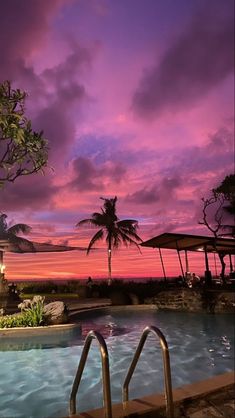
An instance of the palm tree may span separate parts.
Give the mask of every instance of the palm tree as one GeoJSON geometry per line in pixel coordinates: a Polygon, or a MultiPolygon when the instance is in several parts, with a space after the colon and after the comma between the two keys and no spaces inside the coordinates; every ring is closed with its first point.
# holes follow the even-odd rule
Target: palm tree
{"type": "Polygon", "coordinates": [[[116,214],[116,206],[117,198],[116,196],[113,198],[101,198],[104,202],[103,206],[101,209],[101,213],[97,212],[93,213],[91,218],[82,220],[76,224],[77,227],[82,225],[87,224],[100,228],[96,234],[92,238],[88,246],[87,251],[88,255],[93,246],[96,242],[105,238],[107,246],[108,256],[108,283],[111,284],[112,278],[111,268],[112,252],[113,249],[117,249],[122,243],[126,246],[134,244],[139,250],[139,244],[135,241],[142,241],[140,237],[137,235],[136,231],[138,227],[138,221],[130,219],[123,220],[119,220],[116,214]]]}
{"type": "MultiPolygon", "coordinates": [[[[20,244],[24,244],[34,250],[34,248],[33,243],[32,243],[28,240],[22,237],[18,236],[19,233],[27,234],[31,231],[31,227],[26,224],[22,223],[19,223],[9,227],[7,221],[6,222],[7,215],[5,214],[1,214],[0,217],[0,242],[6,243],[13,244],[20,249],[20,244]]],[[[0,268],[1,268],[0,272],[3,273],[3,250],[0,250],[0,268]]],[[[0,277],[4,277],[2,273],[0,277]]]]}

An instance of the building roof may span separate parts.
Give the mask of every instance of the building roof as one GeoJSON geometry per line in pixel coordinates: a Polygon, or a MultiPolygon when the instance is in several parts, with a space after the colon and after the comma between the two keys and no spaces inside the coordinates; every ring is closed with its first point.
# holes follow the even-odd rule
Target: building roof
{"type": "Polygon", "coordinates": [[[203,251],[212,252],[228,254],[235,254],[235,239],[227,238],[218,238],[206,236],[184,234],[178,233],[164,233],[141,243],[142,246],[156,248],[162,248],[178,250],[199,251],[203,251]]]}

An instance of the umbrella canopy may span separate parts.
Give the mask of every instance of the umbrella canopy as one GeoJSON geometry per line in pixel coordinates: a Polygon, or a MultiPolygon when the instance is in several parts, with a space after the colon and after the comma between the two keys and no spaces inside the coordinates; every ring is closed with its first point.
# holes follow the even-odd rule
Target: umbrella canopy
{"type": "Polygon", "coordinates": [[[43,243],[31,242],[32,246],[30,245],[26,245],[26,243],[22,243],[18,244],[12,243],[6,240],[0,240],[0,251],[18,253],[27,253],[48,252],[62,252],[75,250],[86,251],[86,247],[77,247],[62,245],[57,245],[49,243],[43,243]]]}
{"type": "Polygon", "coordinates": [[[3,259],[4,253],[8,252],[24,254],[22,253],[37,253],[60,252],[65,252],[75,250],[85,251],[88,250],[84,247],[77,247],[62,245],[57,245],[49,243],[39,243],[31,241],[30,245],[25,242],[18,243],[16,244],[9,241],[0,239],[0,274],[4,274],[4,269],[5,267],[3,263],[3,259]]]}
{"type": "Polygon", "coordinates": [[[152,238],[140,244],[140,245],[148,247],[157,248],[175,249],[179,251],[183,250],[192,251],[199,251],[214,252],[228,254],[235,254],[235,239],[226,238],[218,237],[217,238],[213,237],[194,235],[175,233],[164,233],[160,235],[152,238]]]}

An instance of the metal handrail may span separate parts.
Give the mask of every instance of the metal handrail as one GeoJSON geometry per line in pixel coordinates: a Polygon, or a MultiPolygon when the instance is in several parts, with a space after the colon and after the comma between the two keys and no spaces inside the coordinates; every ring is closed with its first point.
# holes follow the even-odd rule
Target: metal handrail
{"type": "Polygon", "coordinates": [[[157,327],[153,326],[149,326],[144,329],[135,353],[124,382],[123,387],[123,402],[127,402],[129,398],[129,384],[133,374],[141,353],[146,340],[149,333],[153,333],[155,336],[159,337],[162,350],[164,369],[164,382],[165,388],[166,410],[166,414],[167,418],[173,418],[174,414],[173,404],[172,385],[171,380],[170,359],[168,347],[165,337],[162,333],[157,327]]]}
{"type": "Polygon", "coordinates": [[[105,411],[105,418],[112,418],[112,406],[111,395],[110,380],[109,363],[109,359],[107,347],[104,339],[101,334],[95,331],[90,331],[86,337],[82,353],[73,385],[70,397],[70,415],[76,415],[76,396],[83,372],[92,340],[96,339],[99,343],[102,362],[102,369],[103,391],[103,399],[105,411]]]}

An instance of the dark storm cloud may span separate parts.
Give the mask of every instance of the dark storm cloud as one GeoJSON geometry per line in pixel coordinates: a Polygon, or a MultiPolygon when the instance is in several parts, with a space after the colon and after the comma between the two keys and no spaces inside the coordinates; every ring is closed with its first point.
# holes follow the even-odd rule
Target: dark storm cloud
{"type": "Polygon", "coordinates": [[[1,190],[1,194],[0,211],[11,211],[23,209],[44,209],[50,206],[53,199],[53,196],[57,191],[59,189],[52,185],[52,182],[50,176],[44,176],[39,174],[17,179],[17,183],[9,183],[1,190]]]}
{"type": "Polygon", "coordinates": [[[132,107],[135,113],[142,118],[151,118],[158,117],[161,112],[169,110],[173,112],[194,104],[198,99],[206,94],[215,86],[226,78],[229,74],[233,72],[234,64],[234,25],[233,0],[228,0],[224,2],[219,1],[208,2],[204,5],[204,9],[195,15],[191,23],[184,31],[178,39],[165,53],[160,61],[154,67],[147,70],[143,76],[137,89],[133,96],[132,107]]]}
{"type": "Polygon", "coordinates": [[[85,86],[81,80],[82,75],[90,68],[96,45],[89,47],[84,47],[70,36],[64,37],[65,45],[67,42],[67,54],[62,58],[60,63],[52,68],[46,69],[40,74],[36,74],[34,68],[29,64],[33,56],[42,50],[53,30],[53,19],[60,8],[71,5],[72,1],[68,0],[55,0],[51,2],[44,0],[26,0],[22,1],[10,0],[1,3],[0,24],[0,39],[1,57],[0,80],[10,79],[15,87],[25,89],[28,93],[28,98],[26,104],[26,114],[31,116],[34,129],[43,131],[49,142],[50,152],[49,156],[53,163],[61,155],[64,159],[64,153],[70,143],[74,138],[76,121],[73,112],[76,105],[77,109],[76,119],[79,118],[79,106],[87,98],[85,86]]]}
{"type": "MultiPolygon", "coordinates": [[[[61,58],[61,62],[52,68],[46,69],[38,74],[30,63],[31,55],[41,51],[53,29],[52,21],[61,6],[69,5],[72,1],[58,0],[51,2],[44,0],[28,0],[20,1],[10,0],[1,4],[0,23],[0,39],[1,55],[0,80],[10,79],[15,87],[26,90],[29,94],[26,103],[26,114],[32,121],[33,129],[44,132],[44,137],[48,140],[49,152],[49,158],[48,165],[53,167],[55,174],[61,173],[68,149],[75,136],[75,126],[80,117],[79,112],[83,103],[87,98],[86,89],[80,77],[90,68],[96,46],[87,48],[79,44],[70,36],[65,37],[65,45],[67,42],[67,53],[61,58]],[[74,117],[76,108],[76,118],[74,117]]],[[[51,172],[47,177],[34,176],[32,181],[26,177],[17,180],[15,184],[7,184],[1,196],[1,207],[12,209],[16,201],[19,208],[32,206],[38,208],[53,201],[53,197],[58,190],[53,184],[51,172]]]]}
{"type": "Polygon", "coordinates": [[[78,80],[78,76],[86,69],[90,67],[94,50],[92,47],[87,49],[70,40],[70,47],[73,49],[67,57],[58,65],[50,69],[47,69],[41,74],[40,79],[45,85],[45,90],[44,97],[46,104],[38,112],[38,114],[34,121],[36,128],[40,129],[42,127],[45,135],[49,142],[51,151],[50,157],[54,160],[64,160],[68,147],[74,139],[75,135],[75,127],[76,123],[79,118],[79,112],[84,101],[89,100],[84,85],[78,80]],[[76,108],[76,117],[73,116],[76,108]],[[48,85],[50,93],[47,90],[48,85]]]}
{"type": "Polygon", "coordinates": [[[24,58],[31,54],[35,48],[39,47],[47,35],[52,17],[61,6],[66,3],[66,0],[55,0],[51,1],[43,0],[25,0],[21,1],[17,0],[9,0],[7,1],[2,1],[0,7],[0,36],[1,63],[0,74],[1,78],[15,79],[19,72],[23,71],[25,67],[23,63],[24,58]]]}
{"type": "Polygon", "coordinates": [[[160,203],[162,204],[167,202],[173,198],[175,191],[181,184],[181,180],[179,177],[171,178],[163,178],[159,183],[155,183],[151,188],[147,186],[137,191],[132,194],[127,194],[126,200],[131,203],[142,204],[149,204],[160,203]]]}
{"type": "Polygon", "coordinates": [[[230,129],[223,127],[208,136],[208,140],[201,146],[196,146],[184,148],[183,152],[177,152],[172,159],[172,166],[167,167],[166,172],[170,175],[174,170],[174,173],[179,173],[183,174],[186,182],[190,179],[190,181],[198,183],[197,176],[209,172],[218,173],[222,171],[233,171],[234,159],[234,134],[230,129]]]}
{"type": "Polygon", "coordinates": [[[106,182],[110,182],[119,183],[123,178],[126,172],[126,170],[122,164],[113,162],[109,162],[105,164],[99,165],[95,165],[89,158],[79,157],[74,160],[72,164],[73,168],[73,180],[66,185],[66,187],[71,187],[72,189],[81,191],[104,190],[106,182]]]}

